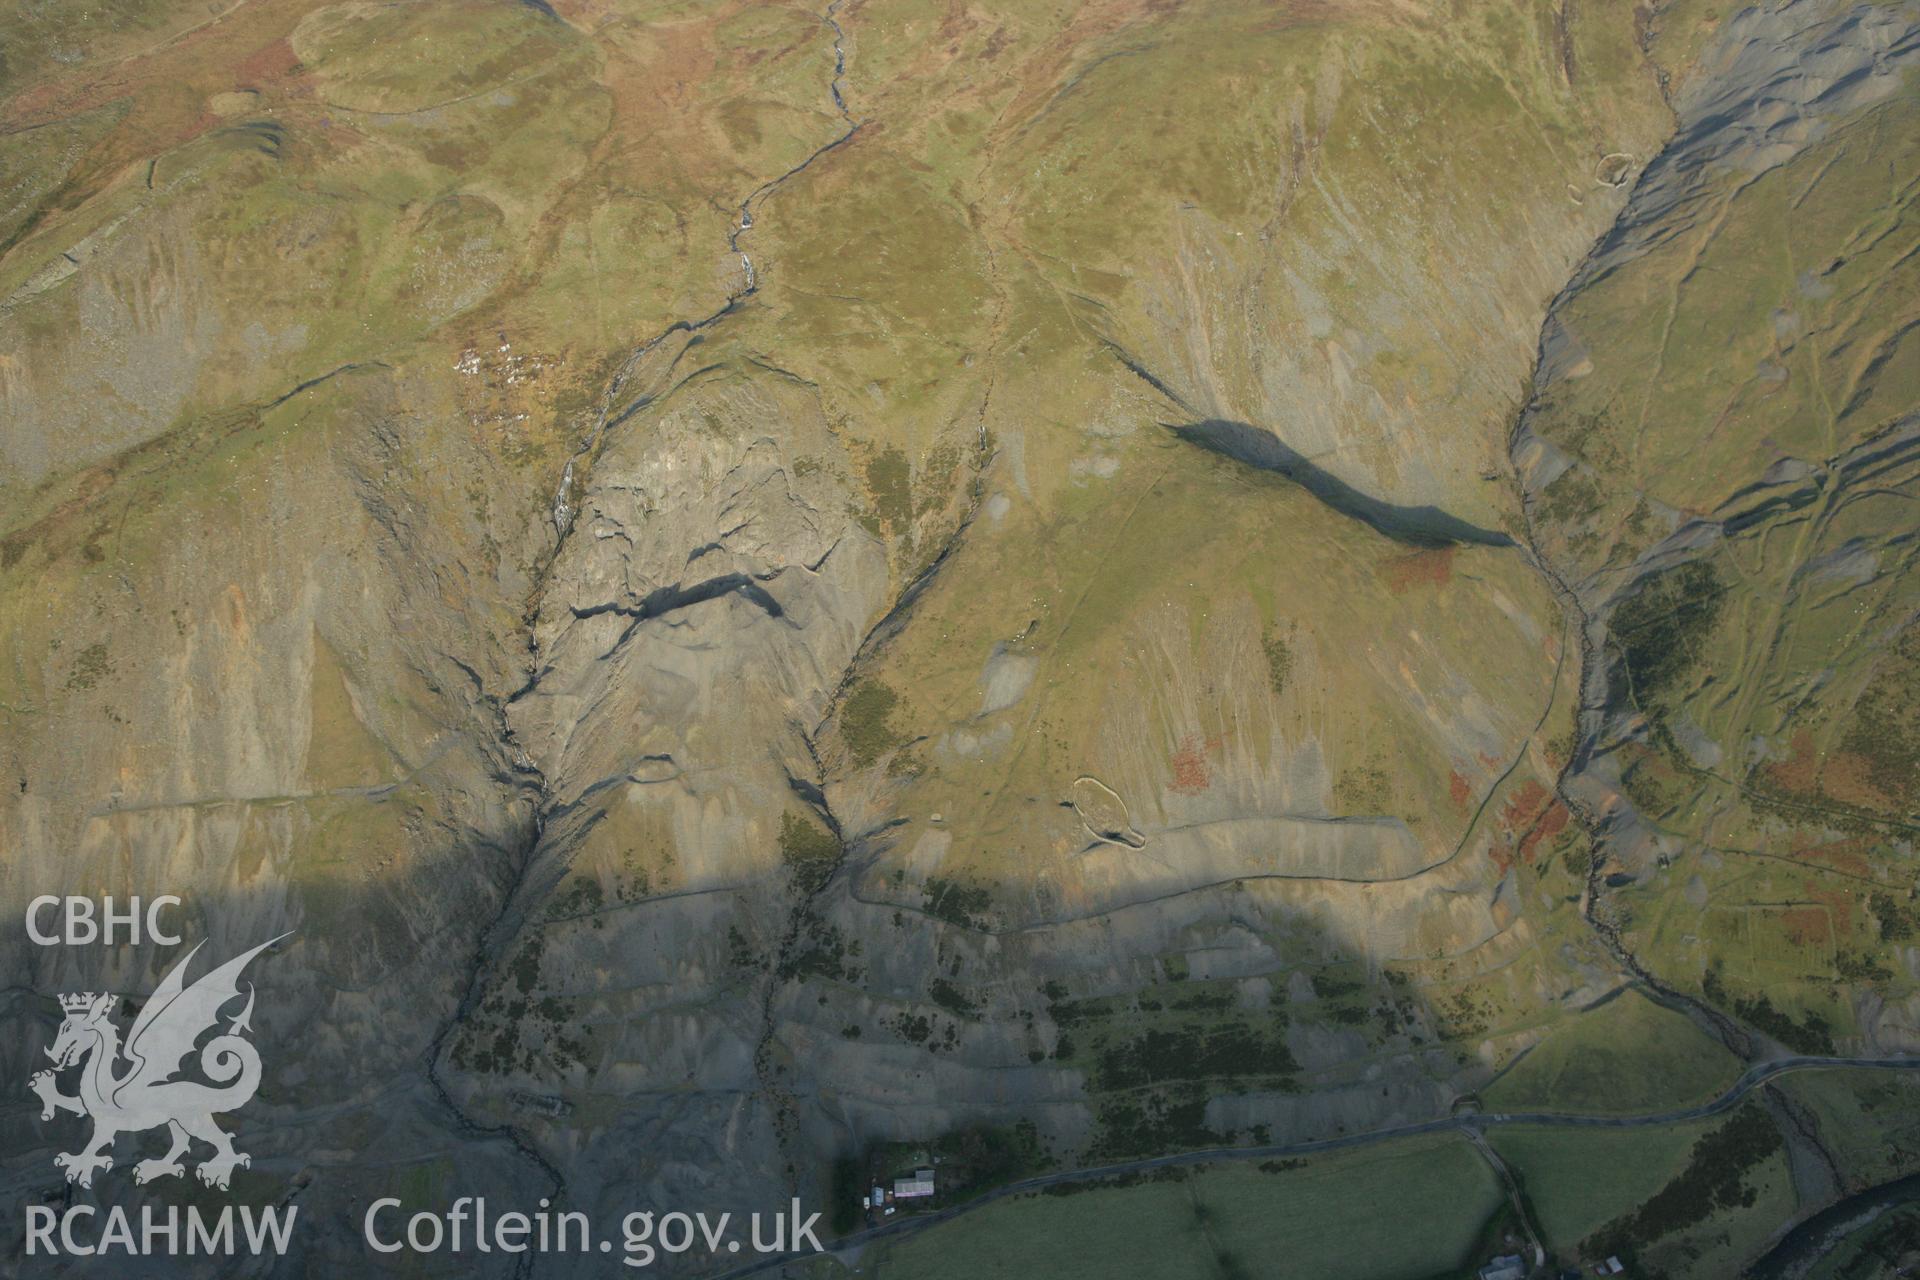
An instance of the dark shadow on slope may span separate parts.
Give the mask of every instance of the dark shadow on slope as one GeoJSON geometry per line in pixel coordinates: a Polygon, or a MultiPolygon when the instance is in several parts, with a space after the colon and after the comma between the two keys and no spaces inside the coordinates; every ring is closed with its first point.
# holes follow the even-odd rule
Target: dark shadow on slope
{"type": "Polygon", "coordinates": [[[1186,425],[1167,424],[1179,438],[1263,471],[1276,473],[1298,484],[1330,508],[1362,522],[1388,538],[1411,546],[1432,547],[1465,544],[1505,547],[1516,545],[1508,534],[1473,525],[1431,505],[1398,506],[1367,495],[1319,467],[1265,429],[1229,420],[1212,419],[1186,425]]]}

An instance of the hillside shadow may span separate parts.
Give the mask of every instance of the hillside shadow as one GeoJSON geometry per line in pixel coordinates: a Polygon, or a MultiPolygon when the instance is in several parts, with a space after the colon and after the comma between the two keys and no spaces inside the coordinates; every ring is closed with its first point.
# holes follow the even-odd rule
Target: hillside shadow
{"type": "Polygon", "coordinates": [[[1362,492],[1307,459],[1269,431],[1248,424],[1220,419],[1212,419],[1185,425],[1169,424],[1170,429],[1182,440],[1260,470],[1276,474],[1296,483],[1335,512],[1360,521],[1391,540],[1415,547],[1430,548],[1458,545],[1515,546],[1514,540],[1503,532],[1482,528],[1431,505],[1406,506],[1389,503],[1362,492]]]}

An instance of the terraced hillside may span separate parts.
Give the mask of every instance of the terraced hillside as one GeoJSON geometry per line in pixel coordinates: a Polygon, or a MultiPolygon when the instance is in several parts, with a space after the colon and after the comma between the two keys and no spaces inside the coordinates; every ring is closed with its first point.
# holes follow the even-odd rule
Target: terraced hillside
{"type": "MultiPolygon", "coordinates": [[[[1200,1148],[1286,1148],[1490,1112],[1643,1118],[1705,1105],[1770,1060],[1920,1055],[1920,628],[1916,182],[1920,7],[1910,3],[1087,3],[363,0],[112,1],[81,12],[19,2],[0,12],[0,902],[6,920],[40,894],[180,895],[189,938],[223,957],[294,930],[257,974],[263,1075],[236,1194],[301,1207],[295,1275],[369,1266],[358,1217],[379,1196],[581,1209],[829,1207],[837,1235],[870,1174],[940,1155],[946,1195],[1200,1148]]],[[[1216,1203],[1233,1230],[1164,1264],[1208,1275],[1329,1246],[1333,1208],[1253,1225],[1257,1204],[1353,1187],[1409,1205],[1407,1233],[1356,1274],[1431,1274],[1536,1240],[1561,1261],[1622,1249],[1650,1274],[1733,1276],[1794,1221],[1861,1191],[1849,1152],[1920,1117],[1906,1085],[1839,1069],[1592,1151],[1550,1129],[1503,1141],[1535,1212],[1487,1145],[1413,1135],[1390,1153],[1196,1175],[1183,1189],[1100,1188],[1056,1218],[1070,1252],[1102,1223],[1216,1203]],[[1577,1197],[1566,1167],[1592,1158],[1648,1170],[1577,1197]]],[[[145,996],[178,956],[165,945],[45,948],[5,930],[4,1074],[26,1081],[74,989],[145,996]]],[[[48,1161],[65,1141],[24,1091],[0,1104],[9,1202],[71,1196],[48,1161]]],[[[865,1256],[883,1274],[997,1265],[970,1218],[865,1256]]],[[[574,1274],[569,1259],[409,1255],[406,1274],[574,1274]]],[[[94,1194],[130,1206],[152,1195],[116,1172],[94,1194]]]]}

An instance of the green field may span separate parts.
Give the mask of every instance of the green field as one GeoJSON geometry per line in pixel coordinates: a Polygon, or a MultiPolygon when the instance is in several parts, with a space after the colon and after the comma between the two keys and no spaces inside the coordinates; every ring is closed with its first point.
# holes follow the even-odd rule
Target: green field
{"type": "Polygon", "coordinates": [[[1465,1141],[1455,1137],[1436,1137],[1275,1167],[1240,1163],[1172,1174],[1162,1180],[1055,1195],[1026,1195],[863,1256],[862,1272],[885,1280],[1044,1276],[1056,1280],[1134,1275],[1166,1280],[1311,1276],[1321,1280],[1391,1280],[1445,1273],[1464,1262],[1504,1199],[1492,1172],[1465,1141]]]}
{"type": "Polygon", "coordinates": [[[1732,1085],[1740,1073],[1739,1062],[1682,1016],[1662,1008],[1637,992],[1629,990],[1599,1006],[1569,1016],[1483,1093],[1488,1110],[1546,1110],[1593,1114],[1642,1114],[1687,1106],[1714,1097],[1732,1085]]]}
{"type": "Polygon", "coordinates": [[[1488,1139],[1522,1180],[1549,1249],[1570,1255],[1591,1232],[1630,1210],[1663,1187],[1681,1169],[1694,1140],[1713,1125],[1709,1122],[1695,1125],[1616,1130],[1571,1131],[1558,1128],[1506,1128],[1493,1130],[1488,1139]]]}
{"type": "Polygon", "coordinates": [[[1727,1259],[1751,1258],[1794,1212],[1796,1201],[1783,1149],[1771,1119],[1751,1102],[1727,1116],[1691,1124],[1614,1130],[1518,1127],[1496,1130],[1489,1139],[1513,1169],[1535,1211],[1548,1248],[1564,1261],[1577,1263],[1617,1253],[1634,1265],[1634,1274],[1712,1277],[1730,1275],[1727,1259]]]}
{"type": "Polygon", "coordinates": [[[1662,1241],[1643,1252],[1644,1261],[1675,1280],[1719,1280],[1729,1274],[1729,1259],[1753,1258],[1762,1252],[1771,1236],[1795,1213],[1796,1199],[1784,1157],[1777,1156],[1753,1176],[1754,1203],[1724,1211],[1697,1228],[1662,1241]]]}

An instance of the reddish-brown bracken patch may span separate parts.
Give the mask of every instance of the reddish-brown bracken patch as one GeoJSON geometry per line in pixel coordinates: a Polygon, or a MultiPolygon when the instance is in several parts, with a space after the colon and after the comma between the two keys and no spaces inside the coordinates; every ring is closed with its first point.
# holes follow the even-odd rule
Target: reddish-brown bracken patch
{"type": "Polygon", "coordinates": [[[52,77],[0,104],[0,124],[13,129],[83,112],[119,98],[135,98],[138,104],[123,129],[137,140],[142,155],[183,140],[183,112],[198,97],[232,88],[235,66],[247,66],[269,32],[276,37],[267,44],[284,44],[283,34],[297,24],[303,14],[326,0],[285,0],[236,6],[219,15],[118,57],[112,54],[71,73],[52,77]]]}
{"type": "Polygon", "coordinates": [[[1489,857],[1500,875],[1504,876],[1513,866],[1515,859],[1514,852],[1508,840],[1496,837],[1490,846],[1489,857]]]}
{"type": "Polygon", "coordinates": [[[283,37],[261,46],[238,62],[233,69],[233,78],[236,87],[259,90],[280,83],[293,74],[300,62],[289,40],[283,37]]]}
{"type": "Polygon", "coordinates": [[[1418,551],[1392,558],[1384,562],[1380,570],[1390,591],[1398,596],[1418,585],[1444,585],[1450,581],[1454,547],[1446,547],[1418,551]]]}
{"type": "Polygon", "coordinates": [[[1204,745],[1197,736],[1189,735],[1180,744],[1169,760],[1173,776],[1172,789],[1176,794],[1193,795],[1206,791],[1210,785],[1210,773],[1204,745]]]}
{"type": "Polygon", "coordinates": [[[1783,911],[1779,918],[1783,930],[1790,941],[1802,945],[1829,942],[1832,935],[1831,923],[1826,912],[1816,907],[1798,907],[1783,911]]]}
{"type": "Polygon", "coordinates": [[[1821,905],[1840,932],[1848,934],[1852,931],[1854,895],[1847,890],[1818,888],[1813,881],[1806,881],[1805,886],[1808,896],[1815,902],[1821,905]]]}
{"type": "Polygon", "coordinates": [[[1470,783],[1455,769],[1449,773],[1449,797],[1454,805],[1463,810],[1467,807],[1472,794],[1470,783]]]}
{"type": "Polygon", "coordinates": [[[1807,793],[1817,789],[1819,766],[1814,750],[1810,731],[1803,728],[1796,732],[1791,741],[1791,754],[1786,761],[1769,764],[1764,771],[1768,779],[1775,787],[1792,792],[1807,793]]]}
{"type": "Polygon", "coordinates": [[[1816,752],[1810,731],[1801,728],[1791,739],[1791,754],[1787,760],[1768,765],[1763,772],[1772,787],[1793,793],[1816,796],[1870,808],[1891,808],[1894,802],[1870,782],[1870,762],[1863,756],[1848,751],[1816,752]]]}
{"type": "Polygon", "coordinates": [[[1510,831],[1519,831],[1533,821],[1547,806],[1551,798],[1550,793],[1539,781],[1529,778],[1512,793],[1502,808],[1501,817],[1503,825],[1510,831]]]}
{"type": "Polygon", "coordinates": [[[1544,840],[1553,838],[1566,828],[1571,816],[1569,810],[1556,799],[1539,818],[1521,842],[1519,851],[1522,859],[1531,865],[1538,845],[1544,840]]]}
{"type": "MultiPolygon", "coordinates": [[[[1537,780],[1529,778],[1508,797],[1500,812],[1501,828],[1510,835],[1521,834],[1517,854],[1519,859],[1531,864],[1536,847],[1542,839],[1556,834],[1566,826],[1570,816],[1549,790],[1537,780]]],[[[1513,854],[1508,854],[1508,864],[1513,860],[1513,854]]]]}
{"type": "Polygon", "coordinates": [[[1842,803],[1871,808],[1891,810],[1897,808],[1897,801],[1880,790],[1871,780],[1872,763],[1860,753],[1837,751],[1828,756],[1820,778],[1822,793],[1842,803]]]}
{"type": "Polygon", "coordinates": [[[1797,843],[1790,849],[1794,856],[1807,861],[1823,863],[1837,870],[1858,876],[1871,876],[1872,870],[1870,862],[1860,851],[1863,843],[1859,838],[1850,838],[1817,845],[1797,843]]]}

